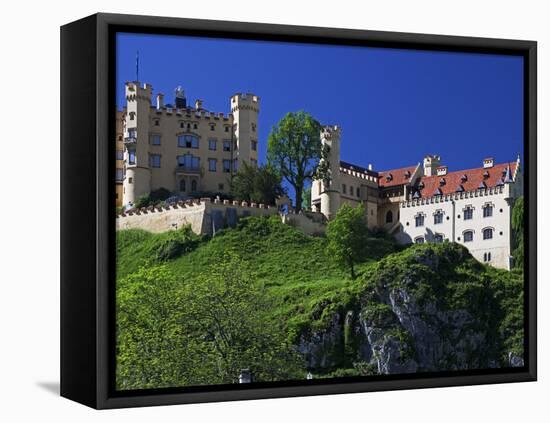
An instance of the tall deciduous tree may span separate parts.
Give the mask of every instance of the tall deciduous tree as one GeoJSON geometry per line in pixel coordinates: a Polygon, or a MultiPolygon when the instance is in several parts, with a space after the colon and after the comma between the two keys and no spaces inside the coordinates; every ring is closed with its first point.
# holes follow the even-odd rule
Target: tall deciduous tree
{"type": "Polygon", "coordinates": [[[514,267],[518,268],[523,269],[524,265],[524,197],[522,196],[515,201],[512,212],[512,228],[514,232],[514,242],[515,248],[513,252],[514,262],[514,267]]]}
{"type": "Polygon", "coordinates": [[[257,167],[243,163],[237,174],[233,179],[231,183],[231,192],[234,197],[238,199],[243,200],[273,205],[278,197],[285,194],[281,184],[281,178],[277,171],[268,165],[257,167]]]}
{"type": "Polygon", "coordinates": [[[268,161],[293,188],[295,192],[295,207],[298,212],[302,207],[302,197],[305,183],[313,178],[321,155],[320,131],[321,127],[320,123],[309,114],[303,111],[288,113],[272,129],[268,141],[268,161]]]}
{"type": "Polygon", "coordinates": [[[352,280],[356,278],[355,265],[364,259],[366,255],[369,235],[364,206],[360,205],[354,208],[345,203],[338,211],[334,220],[330,221],[327,228],[328,248],[329,254],[339,262],[341,266],[349,269],[352,280]]]}

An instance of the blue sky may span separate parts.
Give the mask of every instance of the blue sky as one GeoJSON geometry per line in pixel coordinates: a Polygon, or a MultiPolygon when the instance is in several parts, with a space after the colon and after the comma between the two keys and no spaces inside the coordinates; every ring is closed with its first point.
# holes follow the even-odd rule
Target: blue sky
{"type": "Polygon", "coordinates": [[[484,157],[492,156],[500,163],[514,160],[519,152],[523,158],[523,58],[512,56],[320,45],[159,35],[117,34],[117,104],[123,106],[124,82],[136,79],[136,50],[140,56],[139,81],[151,83],[155,93],[163,92],[167,102],[173,103],[174,89],[180,84],[184,89],[189,103],[200,97],[206,110],[229,112],[229,97],[237,92],[253,92],[261,97],[261,110],[259,120],[260,161],[264,161],[268,134],[272,126],[289,111],[305,110],[324,124],[336,124],[342,127],[341,159],[363,166],[372,163],[376,171],[416,164],[426,154],[439,154],[451,170],[479,167],[484,157]]]}

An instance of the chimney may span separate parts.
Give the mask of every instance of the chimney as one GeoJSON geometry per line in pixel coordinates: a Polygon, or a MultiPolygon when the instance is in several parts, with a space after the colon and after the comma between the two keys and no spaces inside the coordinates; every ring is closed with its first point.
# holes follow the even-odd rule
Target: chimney
{"type": "Polygon", "coordinates": [[[156,99],[156,106],[157,110],[161,110],[164,106],[164,94],[160,93],[158,93],[156,99]]]}
{"type": "Polygon", "coordinates": [[[195,102],[195,109],[198,110],[202,109],[203,100],[197,99],[195,102]]]}
{"type": "Polygon", "coordinates": [[[438,166],[436,170],[438,176],[445,176],[447,174],[448,168],[447,166],[438,166]]]}
{"type": "Polygon", "coordinates": [[[492,168],[494,165],[494,159],[491,157],[487,158],[486,157],[483,161],[483,168],[492,168]]]}
{"type": "Polygon", "coordinates": [[[373,169],[373,165],[369,163],[367,169],[370,171],[374,170],[373,169]]]}

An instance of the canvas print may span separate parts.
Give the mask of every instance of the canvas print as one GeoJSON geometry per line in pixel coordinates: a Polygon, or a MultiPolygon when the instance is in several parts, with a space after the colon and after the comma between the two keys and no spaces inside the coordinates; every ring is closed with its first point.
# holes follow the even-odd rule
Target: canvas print
{"type": "Polygon", "coordinates": [[[331,380],[351,381],[373,377],[520,368],[524,366],[524,109],[524,65],[522,56],[128,33],[116,34],[116,111],[115,160],[116,212],[116,305],[115,386],[118,391],[292,382],[305,384],[331,380]]]}

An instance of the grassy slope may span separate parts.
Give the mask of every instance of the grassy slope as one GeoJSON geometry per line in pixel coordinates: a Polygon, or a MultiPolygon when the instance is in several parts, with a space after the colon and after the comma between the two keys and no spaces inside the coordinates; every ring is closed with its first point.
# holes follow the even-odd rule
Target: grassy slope
{"type": "MultiPolygon", "coordinates": [[[[325,253],[327,239],[320,237],[313,237],[305,235],[295,228],[281,224],[277,217],[271,218],[251,218],[242,220],[237,229],[223,230],[212,240],[202,239],[196,249],[165,263],[182,281],[191,280],[198,274],[208,274],[212,266],[216,266],[225,254],[230,252],[237,255],[248,263],[256,278],[261,281],[273,296],[277,306],[273,311],[274,315],[286,319],[291,326],[301,325],[310,319],[310,315],[322,304],[344,295],[353,283],[347,273],[338,268],[325,253]]],[[[141,265],[154,261],[159,247],[168,241],[182,236],[177,232],[154,234],[139,230],[118,231],[117,238],[117,272],[119,279],[135,271],[141,265]]],[[[369,267],[370,263],[395,250],[395,245],[389,240],[376,238],[371,241],[372,261],[359,265],[359,270],[369,267]]]]}

